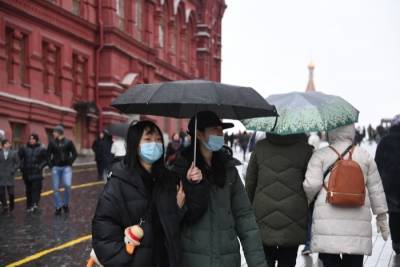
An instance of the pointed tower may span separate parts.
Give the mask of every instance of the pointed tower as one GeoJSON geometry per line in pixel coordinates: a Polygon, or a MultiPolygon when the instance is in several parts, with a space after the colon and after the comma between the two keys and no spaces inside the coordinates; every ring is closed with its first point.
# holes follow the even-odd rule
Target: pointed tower
{"type": "Polygon", "coordinates": [[[309,72],[309,80],[305,91],[308,92],[314,92],[316,91],[314,83],[314,73],[315,66],[313,62],[311,61],[308,66],[309,72]]]}

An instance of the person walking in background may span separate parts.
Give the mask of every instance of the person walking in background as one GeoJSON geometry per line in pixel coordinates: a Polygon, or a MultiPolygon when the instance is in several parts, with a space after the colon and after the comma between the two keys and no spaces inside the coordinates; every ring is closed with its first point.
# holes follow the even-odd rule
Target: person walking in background
{"type": "Polygon", "coordinates": [[[246,188],[250,201],[254,208],[257,222],[261,232],[261,235],[268,266],[275,266],[276,260],[279,266],[295,266],[297,256],[298,246],[305,243],[306,239],[308,208],[307,199],[304,192],[302,184],[303,183],[308,162],[313,152],[313,148],[307,142],[307,136],[304,134],[281,136],[273,134],[267,134],[266,139],[259,141],[256,145],[249,162],[246,177],[246,188]]]}
{"type": "Polygon", "coordinates": [[[386,131],[384,127],[382,125],[378,125],[380,126],[377,126],[376,131],[375,140],[377,144],[379,144],[382,138],[386,135],[386,131]]]}
{"type": "Polygon", "coordinates": [[[382,184],[374,159],[362,148],[358,146],[353,146],[355,134],[355,129],[354,124],[335,129],[328,132],[328,137],[330,144],[333,148],[327,147],[314,152],[309,162],[303,186],[309,202],[312,202],[316,195],[312,226],[312,235],[311,248],[312,252],[317,252],[325,267],[350,266],[355,267],[359,267],[363,266],[363,259],[364,255],[371,255],[372,251],[372,241],[371,210],[376,216],[378,231],[382,232],[382,237],[387,240],[389,233],[389,229],[386,214],[388,210],[385,195],[382,184]],[[330,204],[327,200],[327,189],[330,178],[329,174],[324,181],[324,173],[339,158],[334,149],[340,154],[345,154],[342,152],[351,151],[342,157],[346,158],[350,158],[360,166],[365,182],[366,192],[364,204],[362,206],[350,207],[341,207],[330,204]]]}
{"type": "Polygon", "coordinates": [[[52,184],[54,193],[55,209],[55,215],[60,215],[63,209],[65,213],[69,213],[69,204],[72,180],[72,165],[76,158],[77,154],[75,147],[72,141],[68,139],[64,136],[64,127],[61,125],[54,127],[53,134],[54,139],[50,141],[47,151],[49,165],[52,171],[52,184]],[[64,198],[62,201],[60,190],[61,182],[63,183],[64,189],[64,198]]]}
{"type": "Polygon", "coordinates": [[[26,146],[20,148],[18,153],[20,160],[20,167],[22,174],[23,180],[25,185],[26,195],[27,200],[26,203],[26,208],[28,212],[34,212],[38,211],[42,187],[43,174],[42,176],[43,169],[47,164],[47,156],[46,149],[42,146],[40,142],[39,137],[36,133],[32,133],[29,137],[29,140],[26,146]]]}
{"type": "Polygon", "coordinates": [[[235,140],[235,136],[233,132],[232,132],[229,137],[230,148],[233,149],[234,142],[235,140]]]}
{"type": "Polygon", "coordinates": [[[95,159],[97,167],[98,175],[98,179],[101,180],[106,180],[107,174],[110,168],[110,166],[113,160],[113,156],[111,152],[112,145],[113,141],[112,142],[112,137],[107,130],[105,130],[100,133],[98,138],[93,142],[92,149],[94,151],[95,155],[95,159]]]}
{"type": "Polygon", "coordinates": [[[360,126],[356,130],[355,135],[354,144],[359,145],[361,144],[366,135],[365,126],[362,131],[360,126]]]}
{"type": "Polygon", "coordinates": [[[396,254],[400,254],[400,114],[394,117],[391,123],[389,134],[382,139],[377,148],[375,158],[379,172],[381,176],[388,204],[389,214],[389,223],[392,240],[392,247],[396,254]]]}
{"type": "Polygon", "coordinates": [[[181,139],[179,134],[178,133],[174,133],[172,136],[172,140],[169,143],[166,150],[166,154],[165,158],[166,166],[169,168],[173,165],[176,159],[178,153],[182,148],[182,139],[181,139]]]}
{"type": "Polygon", "coordinates": [[[176,161],[173,169],[182,180],[186,180],[186,173],[195,166],[200,169],[204,178],[199,188],[207,190],[185,190],[188,203],[192,203],[192,197],[197,196],[201,197],[199,204],[199,209],[203,210],[202,216],[196,218],[190,214],[187,215],[191,222],[183,225],[182,234],[183,267],[218,267],[241,266],[239,238],[242,245],[245,258],[249,267],[262,267],[266,266],[259,230],[248,198],[235,165],[240,164],[224,146],[223,130],[234,126],[229,123],[224,123],[211,111],[197,112],[197,128],[195,128],[195,117],[191,119],[188,126],[189,134],[193,137],[191,146],[183,150],[176,161]],[[196,163],[194,163],[194,142],[197,142],[196,157],[196,163]],[[193,139],[197,130],[197,140],[193,139]]]}
{"type": "Polygon", "coordinates": [[[245,130],[243,133],[244,134],[239,135],[239,143],[241,150],[242,148],[243,156],[243,161],[247,160],[246,159],[246,154],[249,141],[249,136],[245,130]]]}
{"type": "Polygon", "coordinates": [[[13,211],[15,202],[14,197],[14,184],[15,174],[19,167],[19,161],[17,153],[11,149],[11,144],[8,139],[4,139],[1,141],[2,147],[0,151],[0,201],[2,204],[2,212],[6,213],[9,211],[13,211]],[[9,205],[7,205],[7,194],[8,196],[9,205]]]}
{"type": "Polygon", "coordinates": [[[116,136],[118,137],[115,137],[111,147],[111,153],[113,156],[112,164],[113,163],[119,162],[123,160],[126,154],[126,143],[124,138],[120,137],[116,136]]]}

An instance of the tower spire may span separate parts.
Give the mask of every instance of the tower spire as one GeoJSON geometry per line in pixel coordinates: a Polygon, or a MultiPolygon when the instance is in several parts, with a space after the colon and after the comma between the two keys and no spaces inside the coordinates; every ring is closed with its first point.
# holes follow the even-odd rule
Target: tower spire
{"type": "Polygon", "coordinates": [[[313,62],[311,61],[308,66],[309,72],[309,80],[306,88],[306,92],[314,92],[316,91],[314,83],[314,72],[315,66],[313,62]]]}

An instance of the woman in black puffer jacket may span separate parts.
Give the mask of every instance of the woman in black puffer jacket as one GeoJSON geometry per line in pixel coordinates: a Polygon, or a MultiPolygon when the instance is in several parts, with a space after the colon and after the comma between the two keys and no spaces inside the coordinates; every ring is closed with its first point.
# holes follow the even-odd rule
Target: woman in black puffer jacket
{"type": "Polygon", "coordinates": [[[27,200],[26,207],[28,212],[33,212],[37,211],[41,195],[43,175],[42,174],[43,169],[47,164],[47,153],[45,148],[41,145],[38,134],[32,133],[26,146],[21,148],[18,153],[20,160],[20,167],[25,185],[26,189],[26,194],[27,200]]]}
{"type": "MultiPolygon", "coordinates": [[[[148,267],[157,266],[182,267],[180,241],[180,224],[187,209],[191,209],[190,203],[185,203],[185,196],[177,177],[173,177],[164,165],[164,146],[160,129],[154,123],[147,121],[141,121],[129,127],[127,142],[127,154],[124,161],[113,166],[110,180],[106,185],[98,203],[92,224],[92,242],[94,251],[100,263],[106,266],[132,266],[148,267]],[[125,228],[138,224],[144,220],[145,222],[141,226],[144,232],[144,236],[132,255],[125,250],[125,228]]],[[[201,180],[201,173],[198,169],[188,174],[188,178],[195,180],[201,180]]],[[[202,187],[201,183],[195,184],[184,181],[185,187],[196,186],[202,187]]]]}

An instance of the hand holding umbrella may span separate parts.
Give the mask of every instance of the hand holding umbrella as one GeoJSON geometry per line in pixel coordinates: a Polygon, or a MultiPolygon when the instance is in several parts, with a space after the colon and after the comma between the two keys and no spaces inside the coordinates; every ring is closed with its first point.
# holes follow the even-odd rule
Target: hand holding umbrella
{"type": "Polygon", "coordinates": [[[194,162],[193,161],[189,169],[188,170],[187,174],[187,178],[190,182],[195,183],[195,184],[200,183],[203,178],[201,170],[195,166],[194,162]]]}

